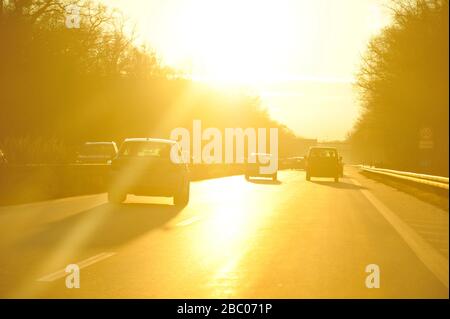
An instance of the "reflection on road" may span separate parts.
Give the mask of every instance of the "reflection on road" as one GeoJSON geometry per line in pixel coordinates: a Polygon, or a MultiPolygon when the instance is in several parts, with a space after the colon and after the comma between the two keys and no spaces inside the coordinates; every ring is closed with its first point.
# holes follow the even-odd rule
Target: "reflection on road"
{"type": "Polygon", "coordinates": [[[448,259],[448,212],[359,176],[343,178],[340,184],[322,178],[307,183],[304,172],[286,171],[279,174],[279,182],[261,180],[247,181],[242,175],[192,183],[190,204],[182,209],[174,207],[171,199],[129,196],[127,202],[121,205],[107,205],[105,195],[86,196],[21,206],[0,208],[0,295],[10,297],[93,298],[266,298],[403,297],[448,297],[448,291],[377,210],[365,197],[362,192],[370,192],[385,200],[384,204],[406,221],[421,221],[419,226],[439,225],[419,234],[448,259]],[[59,271],[69,264],[83,261],[98,255],[109,256],[82,269],[80,289],[72,290],[65,288],[63,279],[37,283],[37,279],[59,271]],[[383,275],[381,289],[369,290],[364,286],[366,265],[373,263],[379,264],[383,275]],[[352,182],[355,178],[359,179],[358,185],[352,182]]]}

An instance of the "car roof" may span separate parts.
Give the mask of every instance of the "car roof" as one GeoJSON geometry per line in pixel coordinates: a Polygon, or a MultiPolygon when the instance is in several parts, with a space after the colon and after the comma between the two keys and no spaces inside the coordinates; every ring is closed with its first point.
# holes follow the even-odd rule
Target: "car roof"
{"type": "Polygon", "coordinates": [[[126,138],[124,141],[124,143],[135,142],[150,142],[159,143],[172,144],[176,144],[176,141],[171,140],[167,139],[153,138],[126,138]]]}
{"type": "Polygon", "coordinates": [[[112,141],[110,142],[85,142],[84,145],[107,145],[114,144],[116,143],[112,141]]]}

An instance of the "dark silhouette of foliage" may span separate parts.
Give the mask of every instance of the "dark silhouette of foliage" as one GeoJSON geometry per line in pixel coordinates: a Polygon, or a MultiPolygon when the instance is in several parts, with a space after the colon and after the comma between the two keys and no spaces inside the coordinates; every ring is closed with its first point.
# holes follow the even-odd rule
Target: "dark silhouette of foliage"
{"type": "Polygon", "coordinates": [[[191,127],[193,119],[201,119],[205,126],[226,127],[280,127],[280,141],[293,141],[297,138],[290,130],[272,120],[256,98],[240,93],[227,94],[180,77],[175,70],[162,66],[155,52],[145,47],[136,46],[133,32],[129,32],[130,25],[121,13],[91,1],[41,0],[0,0],[0,142],[8,156],[18,162],[49,162],[52,154],[37,154],[45,149],[52,153],[57,145],[65,145],[69,149],[87,140],[114,140],[119,142],[126,137],[153,136],[168,137],[170,130],[178,126],[191,127]],[[65,27],[67,5],[76,3],[80,6],[81,23],[79,30],[65,27]],[[52,148],[38,147],[46,140],[51,141],[52,148]],[[12,155],[15,144],[17,149],[17,156],[12,155]],[[26,144],[34,152],[25,152],[26,144]]]}
{"type": "Polygon", "coordinates": [[[448,90],[449,81],[448,64],[449,51],[448,42],[448,0],[410,0],[393,3],[393,24],[385,29],[370,42],[359,73],[356,86],[360,93],[363,110],[360,118],[349,137],[353,147],[360,161],[399,169],[420,171],[441,174],[448,174],[448,113],[449,109],[448,90]],[[424,131],[432,132],[426,143],[422,143],[424,131]]]}

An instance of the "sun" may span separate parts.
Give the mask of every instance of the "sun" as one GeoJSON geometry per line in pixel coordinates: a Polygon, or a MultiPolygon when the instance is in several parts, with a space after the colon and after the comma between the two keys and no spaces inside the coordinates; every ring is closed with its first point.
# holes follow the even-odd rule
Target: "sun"
{"type": "Polygon", "coordinates": [[[191,60],[191,72],[193,77],[211,82],[234,83],[250,83],[272,78],[277,75],[285,63],[292,48],[293,16],[289,6],[280,5],[279,1],[245,0],[209,1],[192,1],[188,7],[179,16],[178,29],[183,29],[183,40],[189,44],[183,47],[188,49],[187,55],[191,60]]]}
{"type": "Polygon", "coordinates": [[[157,54],[160,63],[176,70],[178,75],[205,83],[219,89],[231,92],[241,89],[261,97],[261,102],[269,111],[271,116],[291,127],[300,135],[326,139],[345,138],[348,130],[358,116],[358,101],[351,84],[359,66],[360,60],[369,40],[384,26],[389,24],[390,18],[386,8],[391,0],[349,0],[341,1],[319,0],[106,0],[99,0],[111,7],[116,7],[134,22],[139,37],[136,42],[152,48],[157,54]]]}
{"type": "Polygon", "coordinates": [[[317,57],[315,45],[320,30],[315,12],[317,5],[308,0],[168,0],[163,2],[143,0],[126,1],[122,0],[103,0],[113,5],[120,4],[125,11],[139,18],[139,25],[143,38],[150,41],[150,45],[156,48],[164,63],[174,67],[195,79],[209,82],[235,84],[253,84],[265,81],[273,81],[299,71],[299,65],[307,65],[305,72],[312,68],[310,61],[317,57]]]}

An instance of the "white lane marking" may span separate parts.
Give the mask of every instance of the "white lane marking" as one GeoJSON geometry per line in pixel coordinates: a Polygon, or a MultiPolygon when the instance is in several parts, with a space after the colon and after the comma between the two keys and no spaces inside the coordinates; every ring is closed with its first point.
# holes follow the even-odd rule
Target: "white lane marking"
{"type": "MultiPolygon", "coordinates": [[[[409,226],[403,222],[400,218],[387,207],[370,192],[365,189],[360,189],[361,192],[400,235],[417,256],[424,264],[444,285],[448,290],[449,284],[449,260],[444,257],[428,243],[409,226]]],[[[351,179],[354,184],[361,187],[362,186],[358,181],[351,179]]]]}
{"type": "Polygon", "coordinates": [[[179,227],[183,227],[191,224],[201,220],[202,218],[198,216],[195,216],[180,222],[175,225],[175,226],[179,227]]]}
{"type": "MultiPolygon", "coordinates": [[[[78,265],[80,269],[87,267],[93,264],[101,261],[114,255],[116,254],[112,252],[109,253],[105,252],[100,254],[99,254],[79,262],[74,263],[78,265]]],[[[65,269],[62,269],[55,272],[42,277],[38,279],[37,280],[37,281],[42,282],[51,282],[64,277],[68,274],[65,271],[65,269]]]]}

